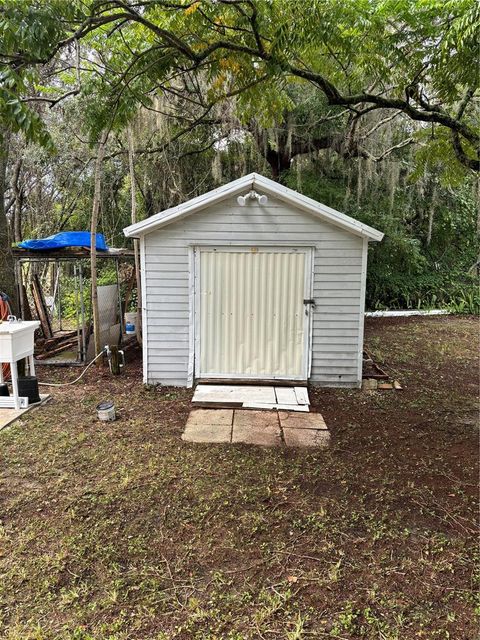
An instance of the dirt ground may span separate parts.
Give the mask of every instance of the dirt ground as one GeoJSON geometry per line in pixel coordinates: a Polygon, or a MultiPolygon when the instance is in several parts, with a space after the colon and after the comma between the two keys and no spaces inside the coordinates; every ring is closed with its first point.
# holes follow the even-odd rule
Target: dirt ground
{"type": "MultiPolygon", "coordinates": [[[[138,353],[131,353],[125,374],[113,379],[107,370],[92,369],[78,385],[53,390],[53,400],[0,433],[0,637],[10,640],[212,640],[341,638],[475,640],[480,611],[476,532],[478,453],[478,321],[470,317],[368,319],[365,342],[380,364],[403,383],[405,390],[365,393],[355,390],[310,389],[315,409],[322,412],[332,432],[332,445],[328,451],[265,449],[240,445],[197,445],[179,440],[189,410],[190,390],[142,387],[138,353]],[[115,423],[98,423],[94,406],[103,399],[114,399],[119,418],[115,423]]],[[[40,368],[41,380],[73,380],[79,370],[40,368]]]]}

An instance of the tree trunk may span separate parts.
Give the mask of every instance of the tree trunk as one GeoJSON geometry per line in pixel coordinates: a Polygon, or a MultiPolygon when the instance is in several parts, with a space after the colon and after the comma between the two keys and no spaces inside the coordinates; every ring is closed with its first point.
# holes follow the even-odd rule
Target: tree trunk
{"type": "Polygon", "coordinates": [[[431,243],[432,237],[434,216],[435,212],[436,202],[436,186],[434,183],[432,190],[431,198],[430,203],[429,210],[428,225],[426,241],[426,246],[429,247],[431,243]]]}
{"type": "Polygon", "coordinates": [[[93,324],[95,355],[96,356],[101,352],[99,312],[98,305],[97,272],[96,237],[101,198],[102,182],[103,162],[105,151],[105,146],[108,136],[108,132],[104,131],[101,135],[97,147],[97,155],[95,164],[94,183],[94,192],[90,232],[91,256],[90,260],[91,270],[91,283],[92,305],[93,324]]]}
{"type": "Polygon", "coordinates": [[[281,174],[290,168],[291,161],[291,157],[286,154],[282,154],[270,148],[269,148],[265,154],[265,158],[271,167],[273,179],[278,182],[281,182],[281,174]]]}
{"type": "Polygon", "coordinates": [[[12,252],[9,226],[6,214],[5,202],[6,180],[7,163],[8,159],[9,136],[9,132],[4,132],[0,137],[0,290],[8,295],[13,314],[18,314],[18,302],[17,289],[15,283],[15,264],[12,252]]]}
{"type": "MultiPolygon", "coordinates": [[[[137,291],[137,306],[136,329],[136,335],[138,343],[142,345],[142,297],[140,259],[140,253],[139,240],[134,238],[133,243],[135,267],[135,275],[137,291]]],[[[134,142],[132,129],[129,126],[128,133],[128,149],[129,167],[131,186],[131,223],[134,224],[137,222],[136,209],[136,185],[134,169],[134,142]]]]}
{"type": "Polygon", "coordinates": [[[18,243],[22,241],[22,199],[23,201],[22,194],[19,184],[20,180],[20,175],[23,159],[19,158],[15,163],[13,172],[12,189],[14,196],[13,234],[14,242],[18,243]]]}
{"type": "Polygon", "coordinates": [[[146,217],[149,217],[155,214],[156,210],[155,209],[155,205],[153,196],[151,188],[147,185],[144,191],[144,195],[145,209],[146,217]]]}

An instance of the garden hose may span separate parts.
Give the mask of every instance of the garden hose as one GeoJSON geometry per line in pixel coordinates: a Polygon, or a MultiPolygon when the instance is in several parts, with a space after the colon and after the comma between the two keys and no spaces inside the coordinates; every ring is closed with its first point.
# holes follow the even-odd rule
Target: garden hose
{"type": "Polygon", "coordinates": [[[90,367],[92,366],[99,357],[105,354],[105,348],[87,365],[83,371],[77,378],[72,381],[64,383],[51,383],[38,381],[38,384],[41,385],[55,387],[59,387],[72,385],[79,381],[90,367]]]}

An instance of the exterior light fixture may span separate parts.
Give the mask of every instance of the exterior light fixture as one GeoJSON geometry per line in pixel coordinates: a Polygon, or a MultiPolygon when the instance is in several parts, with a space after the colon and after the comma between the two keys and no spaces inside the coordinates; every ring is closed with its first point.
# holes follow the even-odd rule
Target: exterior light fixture
{"type": "Polygon", "coordinates": [[[264,205],[268,203],[268,197],[265,195],[260,195],[253,190],[243,196],[237,196],[237,202],[239,206],[245,206],[248,199],[256,199],[260,205],[264,205]]]}

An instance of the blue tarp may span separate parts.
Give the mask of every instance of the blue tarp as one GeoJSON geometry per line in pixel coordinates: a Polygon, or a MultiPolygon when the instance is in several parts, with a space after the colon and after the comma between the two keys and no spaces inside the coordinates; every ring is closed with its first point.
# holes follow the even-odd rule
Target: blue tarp
{"type": "MultiPolygon", "coordinates": [[[[69,232],[63,232],[55,234],[43,239],[30,240],[26,240],[17,245],[21,248],[40,251],[45,250],[56,249],[68,247],[83,247],[90,248],[90,232],[86,231],[73,231],[69,232]]],[[[108,248],[103,234],[97,232],[96,237],[96,246],[97,250],[107,250],[108,248]]]]}

